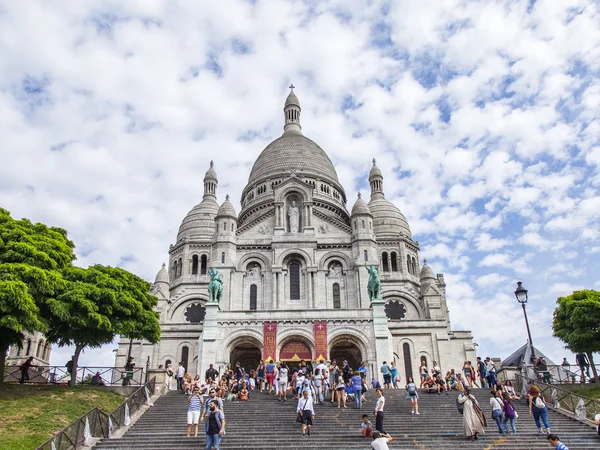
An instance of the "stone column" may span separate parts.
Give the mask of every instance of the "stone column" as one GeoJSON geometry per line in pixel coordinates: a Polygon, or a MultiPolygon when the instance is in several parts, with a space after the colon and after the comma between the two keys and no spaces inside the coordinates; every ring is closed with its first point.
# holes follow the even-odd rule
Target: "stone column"
{"type": "Polygon", "coordinates": [[[198,345],[198,362],[197,373],[203,375],[208,368],[210,364],[214,364],[216,359],[217,343],[217,335],[218,327],[217,323],[219,307],[217,303],[209,302],[205,304],[206,313],[203,325],[203,331],[199,338],[198,345]]]}
{"type": "Polygon", "coordinates": [[[388,322],[384,307],[385,307],[385,300],[377,299],[371,303],[373,319],[373,323],[375,339],[375,351],[377,376],[383,386],[382,377],[379,368],[382,364],[383,361],[389,361],[391,358],[393,353],[392,346],[392,337],[388,327],[388,322]]]}
{"type": "Polygon", "coordinates": [[[272,309],[277,309],[277,273],[273,271],[272,274],[272,288],[271,286],[272,292],[272,309]]]}

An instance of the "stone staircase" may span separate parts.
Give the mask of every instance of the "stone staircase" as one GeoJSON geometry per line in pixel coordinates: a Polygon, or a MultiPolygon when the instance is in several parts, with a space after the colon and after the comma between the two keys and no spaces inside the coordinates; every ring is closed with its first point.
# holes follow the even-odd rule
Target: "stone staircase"
{"type": "MultiPolygon", "coordinates": [[[[341,449],[339,450],[370,449],[370,440],[361,438],[360,430],[361,417],[363,413],[369,414],[373,423],[372,412],[376,394],[369,390],[367,403],[362,410],[356,410],[351,403],[345,410],[330,403],[316,406],[315,424],[310,436],[303,437],[295,418],[296,401],[278,402],[275,397],[264,393],[252,392],[249,402],[225,402],[226,434],[221,442],[221,449],[251,450],[301,448],[305,450],[341,449]]],[[[421,450],[456,449],[504,449],[517,450],[550,448],[544,435],[539,437],[533,420],[529,415],[524,399],[515,404],[519,417],[516,421],[517,435],[500,436],[494,421],[489,417],[486,433],[480,440],[471,442],[464,439],[462,428],[462,416],[456,411],[456,400],[458,393],[452,392],[448,395],[420,393],[420,416],[410,415],[410,404],[405,398],[405,390],[386,390],[385,430],[397,438],[390,445],[390,449],[417,449],[421,450]]],[[[94,448],[100,450],[132,449],[157,450],[162,449],[179,450],[204,448],[206,441],[203,424],[200,425],[198,438],[186,438],[186,396],[176,392],[171,392],[156,401],[154,407],[149,409],[120,439],[102,439],[94,448]]],[[[553,430],[571,450],[599,450],[600,440],[593,428],[549,410],[549,422],[553,430]]],[[[491,415],[489,405],[489,390],[473,390],[487,418],[491,415]]]]}

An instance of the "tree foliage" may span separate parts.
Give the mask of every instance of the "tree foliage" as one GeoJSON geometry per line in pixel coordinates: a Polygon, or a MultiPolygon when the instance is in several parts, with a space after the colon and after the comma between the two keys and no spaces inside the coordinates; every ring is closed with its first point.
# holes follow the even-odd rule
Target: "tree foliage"
{"type": "Polygon", "coordinates": [[[593,363],[593,352],[600,352],[600,292],[592,290],[574,291],[571,295],[558,298],[553,320],[553,334],[565,343],[570,350],[577,353],[586,353],[594,371],[594,376],[597,380],[597,373],[593,363]]]}
{"type": "Polygon", "coordinates": [[[152,343],[158,342],[160,335],[158,315],[153,309],[157,303],[157,298],[149,294],[150,284],[137,276],[123,269],[96,265],[85,269],[73,266],[64,270],[65,287],[56,298],[47,301],[49,326],[46,335],[50,342],[58,342],[59,346],[76,345],[73,375],[77,370],[77,364],[81,350],[87,347],[96,348],[113,341],[117,334],[134,339],[144,339],[152,343]]]}
{"type": "MultiPolygon", "coordinates": [[[[11,217],[9,212],[0,207],[0,374],[3,372],[7,348],[11,345],[20,343],[24,331],[46,330],[47,323],[43,316],[40,316],[40,309],[55,298],[58,291],[65,287],[61,271],[75,259],[73,251],[74,245],[67,237],[66,231],[60,228],[50,227],[39,223],[35,224],[26,219],[16,220],[11,217]]],[[[4,380],[0,375],[0,383],[4,380]]]]}

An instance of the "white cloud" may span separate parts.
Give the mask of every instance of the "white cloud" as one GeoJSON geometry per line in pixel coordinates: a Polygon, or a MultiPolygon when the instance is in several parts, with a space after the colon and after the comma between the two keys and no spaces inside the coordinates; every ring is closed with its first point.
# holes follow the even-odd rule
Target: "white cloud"
{"type": "MultiPolygon", "coordinates": [[[[78,246],[78,264],[119,264],[151,280],[164,260],[183,217],[202,197],[202,176],[212,158],[219,176],[219,201],[228,193],[237,200],[258,153],[281,132],[282,104],[289,82],[295,82],[302,107],[303,131],[325,149],[334,162],[349,199],[359,190],[366,194],[370,158],[377,157],[384,172],[386,193],[403,211],[427,258],[448,272],[448,294],[458,310],[450,310],[457,327],[491,319],[488,285],[507,281],[505,273],[527,275],[531,292],[543,292],[546,279],[531,275],[551,272],[554,290],[575,280],[588,287],[596,282],[600,233],[599,114],[600,87],[595,78],[600,68],[600,12],[592,0],[485,2],[449,1],[391,2],[387,11],[370,1],[281,2],[226,0],[208,5],[160,1],[48,2],[8,2],[0,11],[0,136],[0,205],[21,216],[67,228],[78,246]],[[558,262],[573,261],[569,274],[554,270],[558,262]],[[467,291],[474,294],[463,301],[456,295],[467,291]]],[[[522,342],[522,336],[509,342],[479,326],[473,328],[482,350],[505,349],[522,342]]],[[[559,346],[547,331],[548,321],[536,317],[549,346],[559,346]]],[[[550,310],[554,300],[539,299],[550,310]]]]}

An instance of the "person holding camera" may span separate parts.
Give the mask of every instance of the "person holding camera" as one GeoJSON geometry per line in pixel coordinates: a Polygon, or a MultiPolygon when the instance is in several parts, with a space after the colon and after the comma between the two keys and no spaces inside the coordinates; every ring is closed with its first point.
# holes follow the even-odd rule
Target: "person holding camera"
{"type": "Polygon", "coordinates": [[[203,401],[201,395],[199,386],[194,386],[192,393],[187,400],[188,404],[187,423],[188,423],[187,430],[187,437],[190,437],[192,426],[194,426],[194,437],[197,437],[198,431],[198,427],[203,401]]]}

